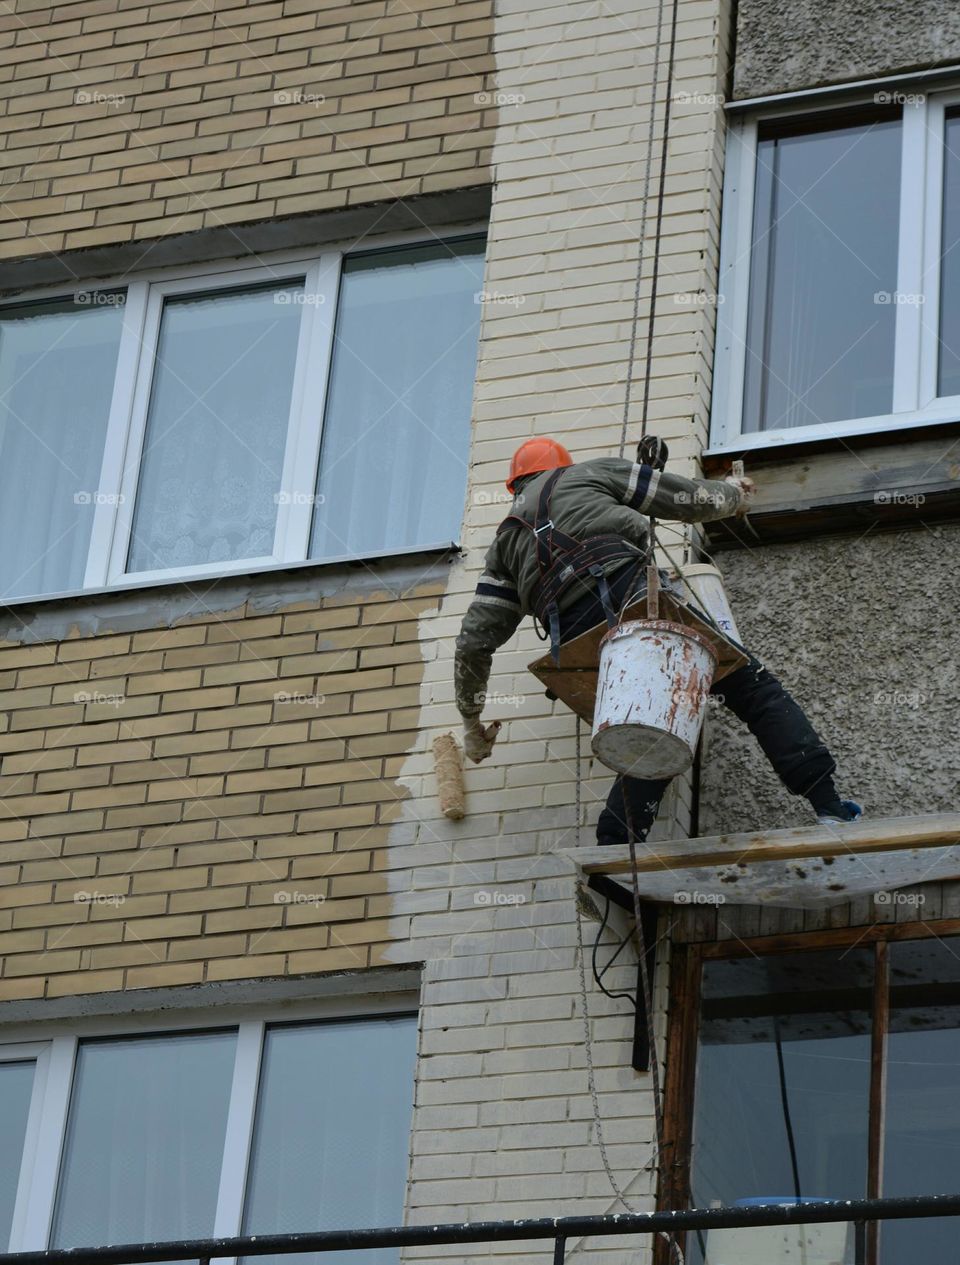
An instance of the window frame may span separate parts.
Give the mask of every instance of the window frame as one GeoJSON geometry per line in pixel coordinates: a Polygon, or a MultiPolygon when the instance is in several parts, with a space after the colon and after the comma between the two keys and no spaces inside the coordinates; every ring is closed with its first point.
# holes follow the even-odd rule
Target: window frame
{"type": "Polygon", "coordinates": [[[76,591],[29,594],[3,600],[9,606],[133,588],[249,574],[301,565],[319,566],[456,547],[456,539],[421,543],[417,547],[311,559],[309,547],[328,386],[335,344],[335,327],[344,261],[351,256],[488,237],[488,223],[471,224],[387,233],[359,241],[340,241],[312,249],[289,250],[262,256],[164,268],[0,296],[0,312],[26,304],[120,290],[125,292],[122,327],[83,584],[76,591]],[[302,304],[296,359],[280,486],[272,554],[258,557],[164,569],[125,572],[139,477],[164,299],[171,297],[302,279],[306,296],[302,304]]]}
{"type": "Polygon", "coordinates": [[[879,93],[865,90],[833,105],[815,97],[777,102],[728,115],[722,218],[710,439],[706,455],[738,452],[875,433],[893,433],[960,420],[960,395],[937,397],[940,271],[939,264],[942,219],[943,141],[946,110],[960,103],[960,82],[931,91],[898,84],[892,96],[901,106],[900,189],[897,274],[897,294],[925,296],[923,304],[896,302],[892,411],[886,414],[770,431],[747,432],[742,429],[754,205],[758,133],[761,123],[809,117],[842,121],[847,112],[878,101],[879,93]],[[936,313],[933,323],[923,321],[924,310],[936,313]]]}
{"type": "MultiPolygon", "coordinates": [[[[190,1011],[142,1015],[108,1016],[11,1026],[0,1045],[0,1061],[37,1060],[10,1238],[8,1252],[47,1251],[52,1230],[60,1175],[65,1154],[69,1111],[80,1041],[92,1039],[117,1039],[236,1030],[237,1037],[214,1223],[210,1238],[240,1236],[266,1031],[272,1026],[402,1017],[417,1019],[420,1000],[415,992],[405,990],[387,995],[342,997],[320,1003],[312,1000],[290,1001],[259,1007],[213,1006],[201,1013],[190,1011]]],[[[410,1083],[410,1104],[412,1110],[415,1085],[410,1083]]],[[[235,1265],[235,1258],[224,1258],[224,1265],[235,1265]]]]}
{"type": "MultiPolygon", "coordinates": [[[[897,942],[960,936],[960,917],[926,922],[894,923],[703,942],[673,942],[671,950],[664,1117],[666,1163],[661,1165],[658,1179],[657,1208],[663,1210],[689,1207],[689,1200],[702,975],[708,961],[840,948],[873,947],[875,954],[871,1024],[871,1062],[869,1096],[867,1198],[880,1198],[884,1130],[886,1049],[889,1021],[889,946],[897,942]]],[[[868,1263],[877,1260],[878,1234],[876,1223],[868,1228],[868,1263]]],[[[656,1245],[654,1256],[655,1265],[670,1265],[663,1243],[656,1245]]]]}

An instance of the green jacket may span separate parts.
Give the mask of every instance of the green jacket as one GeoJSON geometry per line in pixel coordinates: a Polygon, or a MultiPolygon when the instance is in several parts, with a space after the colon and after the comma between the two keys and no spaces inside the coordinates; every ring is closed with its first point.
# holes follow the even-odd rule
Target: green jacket
{"type": "MultiPolygon", "coordinates": [[[[721,519],[738,511],[742,497],[737,487],[723,480],[691,480],[619,458],[600,458],[573,465],[565,471],[555,487],[550,506],[551,520],[559,530],[580,541],[596,535],[615,534],[644,551],[649,535],[648,513],[657,518],[693,523],[721,519]]],[[[482,712],[494,651],[511,638],[524,616],[533,612],[532,598],[539,576],[532,533],[517,526],[496,536],[487,552],[484,570],[457,637],[455,656],[455,698],[462,717],[477,716],[482,712]]],[[[528,481],[514,499],[511,513],[534,523],[540,491],[549,471],[528,481]]],[[[570,587],[560,601],[561,611],[593,587],[590,580],[570,587]]],[[[623,561],[613,561],[605,567],[609,573],[623,566],[623,561]]]]}

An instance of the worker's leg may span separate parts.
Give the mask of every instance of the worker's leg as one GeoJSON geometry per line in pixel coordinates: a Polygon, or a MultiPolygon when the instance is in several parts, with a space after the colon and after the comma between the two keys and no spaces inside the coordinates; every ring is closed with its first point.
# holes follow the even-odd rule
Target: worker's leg
{"type": "Polygon", "coordinates": [[[629,826],[633,829],[637,843],[644,841],[655,819],[663,796],[669,784],[669,779],[641,779],[619,776],[614,782],[597,823],[597,842],[602,845],[627,844],[629,837],[629,826]]]}
{"type": "Polygon", "coordinates": [[[715,683],[711,692],[747,725],[785,786],[794,794],[806,796],[817,812],[825,811],[839,799],[833,780],[835,761],[802,709],[781,684],[757,659],[752,661],[715,683]]]}

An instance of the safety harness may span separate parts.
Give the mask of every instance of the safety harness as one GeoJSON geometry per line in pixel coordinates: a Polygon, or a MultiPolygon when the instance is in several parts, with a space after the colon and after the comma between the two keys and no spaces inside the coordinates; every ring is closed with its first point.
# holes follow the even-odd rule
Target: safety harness
{"type": "Polygon", "coordinates": [[[644,560],[643,551],[616,535],[605,534],[578,541],[558,529],[553,523],[550,512],[552,495],[560,478],[568,467],[559,467],[549,475],[540,493],[533,523],[516,514],[508,515],[497,528],[497,535],[518,525],[533,534],[540,577],[531,597],[535,618],[550,638],[550,651],[555,663],[559,662],[560,638],[560,601],[572,585],[589,577],[595,581],[608,626],[613,627],[617,621],[617,612],[613,609],[605,565],[617,561],[644,560]]]}

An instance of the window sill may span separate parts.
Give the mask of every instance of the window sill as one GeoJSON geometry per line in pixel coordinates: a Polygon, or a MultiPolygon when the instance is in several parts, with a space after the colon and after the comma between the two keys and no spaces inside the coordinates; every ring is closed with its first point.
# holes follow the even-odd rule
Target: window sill
{"type": "Polygon", "coordinates": [[[729,472],[732,456],[743,457],[746,472],[758,485],[748,523],[731,519],[707,525],[712,550],[790,541],[813,536],[888,527],[893,528],[960,518],[960,421],[941,422],[852,438],[832,436],[782,446],[706,452],[702,460],[706,477],[721,477],[729,472]]]}
{"type": "Polygon", "coordinates": [[[940,413],[931,412],[908,415],[894,422],[890,417],[878,418],[864,418],[836,424],[794,428],[768,432],[753,432],[739,435],[722,443],[712,444],[704,451],[704,459],[726,457],[730,459],[753,453],[790,453],[807,450],[814,445],[840,443],[847,439],[882,440],[960,425],[960,410],[952,407],[940,413]]]}
{"type": "Polygon", "coordinates": [[[198,587],[207,590],[212,586],[246,578],[323,575],[362,568],[377,576],[390,564],[411,565],[421,558],[426,564],[448,555],[460,553],[461,547],[455,542],[449,541],[392,550],[388,553],[379,552],[344,555],[333,558],[251,565],[250,563],[214,568],[198,573],[123,580],[108,586],[12,598],[0,601],[0,610],[16,611],[25,608],[45,607],[61,603],[78,603],[90,600],[97,601],[143,591],[162,590],[192,595],[198,587]]]}

